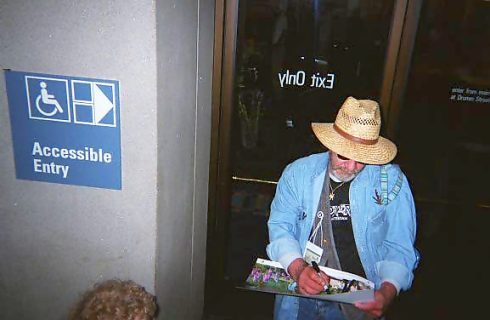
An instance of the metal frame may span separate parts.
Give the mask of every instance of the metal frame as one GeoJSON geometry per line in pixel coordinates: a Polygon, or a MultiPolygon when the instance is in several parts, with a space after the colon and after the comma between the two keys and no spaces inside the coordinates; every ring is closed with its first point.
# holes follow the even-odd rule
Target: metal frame
{"type": "Polygon", "coordinates": [[[386,134],[391,140],[396,140],[398,119],[407,84],[411,62],[422,4],[422,0],[396,0],[395,2],[392,22],[387,50],[380,98],[380,102],[386,134]]]}
{"type": "Polygon", "coordinates": [[[208,219],[208,232],[205,293],[205,308],[214,300],[225,284],[224,275],[226,244],[226,234],[229,218],[229,198],[231,194],[230,143],[230,139],[233,99],[233,83],[235,67],[236,45],[239,0],[217,0],[215,4],[215,34],[212,103],[212,123],[209,188],[208,219]]]}

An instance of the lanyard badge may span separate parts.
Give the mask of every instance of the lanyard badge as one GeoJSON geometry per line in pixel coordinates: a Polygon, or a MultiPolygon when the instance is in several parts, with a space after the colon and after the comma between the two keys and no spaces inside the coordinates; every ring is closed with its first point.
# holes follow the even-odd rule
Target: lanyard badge
{"type": "Polygon", "coordinates": [[[309,264],[312,264],[313,260],[314,262],[319,263],[323,253],[323,248],[315,244],[315,242],[318,243],[318,241],[315,241],[318,235],[321,237],[319,243],[322,243],[323,236],[322,221],[323,223],[324,214],[322,211],[318,211],[316,220],[318,221],[309,239],[306,244],[305,249],[303,256],[304,260],[309,264]]]}

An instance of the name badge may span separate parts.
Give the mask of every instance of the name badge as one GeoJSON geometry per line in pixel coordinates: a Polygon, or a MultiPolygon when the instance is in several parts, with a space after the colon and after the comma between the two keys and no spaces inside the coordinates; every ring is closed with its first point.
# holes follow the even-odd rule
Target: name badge
{"type": "Polygon", "coordinates": [[[311,265],[314,260],[317,263],[319,263],[323,253],[323,249],[310,241],[307,241],[303,257],[306,262],[311,265]]]}

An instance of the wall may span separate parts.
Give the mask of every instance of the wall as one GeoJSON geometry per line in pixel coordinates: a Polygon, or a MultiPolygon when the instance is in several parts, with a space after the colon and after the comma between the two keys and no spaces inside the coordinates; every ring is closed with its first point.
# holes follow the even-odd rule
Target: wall
{"type": "Polygon", "coordinates": [[[4,76],[0,76],[0,307],[2,319],[65,319],[67,311],[83,291],[95,282],[114,277],[134,279],[156,294],[162,310],[159,318],[184,319],[199,318],[202,306],[207,199],[207,171],[209,159],[210,87],[213,3],[209,1],[119,1],[0,0],[0,68],[21,71],[120,80],[122,177],[122,191],[30,181],[16,179],[12,139],[4,76]],[[197,299],[192,309],[176,299],[190,294],[197,299]],[[200,30],[199,21],[205,21],[205,29],[200,30]],[[201,44],[203,38],[210,43],[201,44]]]}
{"type": "Polygon", "coordinates": [[[208,177],[210,145],[212,60],[214,21],[214,1],[208,0],[157,1],[158,102],[163,106],[158,111],[158,156],[161,160],[158,164],[158,189],[161,194],[158,205],[158,220],[157,280],[157,294],[162,301],[161,307],[167,319],[200,319],[204,296],[205,252],[207,223],[208,177]],[[193,111],[186,106],[194,106],[193,111]],[[167,29],[162,25],[173,26],[167,29]]]}

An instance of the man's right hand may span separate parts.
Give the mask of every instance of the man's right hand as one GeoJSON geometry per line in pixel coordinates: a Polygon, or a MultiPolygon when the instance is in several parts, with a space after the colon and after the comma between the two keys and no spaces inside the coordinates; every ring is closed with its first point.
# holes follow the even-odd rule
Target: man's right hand
{"type": "Polygon", "coordinates": [[[319,294],[320,292],[324,291],[325,286],[329,283],[329,277],[323,272],[318,273],[309,265],[302,259],[298,258],[293,261],[288,268],[288,272],[297,283],[297,289],[299,293],[311,295],[319,294]]]}

